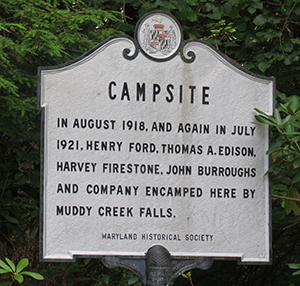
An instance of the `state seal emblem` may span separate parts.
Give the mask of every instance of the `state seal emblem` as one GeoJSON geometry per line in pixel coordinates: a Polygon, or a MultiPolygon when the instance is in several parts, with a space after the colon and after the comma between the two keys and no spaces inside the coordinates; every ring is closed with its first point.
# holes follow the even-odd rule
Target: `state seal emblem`
{"type": "Polygon", "coordinates": [[[180,47],[182,40],[182,33],[181,28],[177,20],[170,15],[161,11],[157,11],[155,12],[151,12],[142,17],[137,25],[136,32],[136,38],[138,42],[140,48],[144,54],[152,59],[159,61],[167,60],[171,58],[176,55],[180,47]]]}

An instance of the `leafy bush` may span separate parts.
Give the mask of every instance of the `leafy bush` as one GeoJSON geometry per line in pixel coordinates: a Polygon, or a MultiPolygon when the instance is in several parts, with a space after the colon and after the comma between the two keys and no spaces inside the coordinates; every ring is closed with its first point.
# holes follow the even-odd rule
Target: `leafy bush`
{"type": "Polygon", "coordinates": [[[10,259],[6,258],[5,259],[7,263],[7,264],[1,260],[0,261],[0,274],[7,274],[7,276],[3,278],[7,278],[11,280],[10,282],[2,283],[0,284],[3,285],[12,285],[14,281],[18,281],[19,283],[23,283],[24,279],[23,275],[27,275],[35,279],[40,280],[44,280],[43,276],[37,273],[28,271],[22,271],[28,264],[29,263],[27,258],[22,259],[16,266],[10,259]]]}
{"type": "MultiPolygon", "coordinates": [[[[295,215],[300,215],[300,210],[299,206],[300,200],[300,196],[299,192],[300,188],[300,148],[299,144],[300,136],[300,108],[299,97],[294,96],[288,99],[288,102],[284,103],[279,102],[274,112],[274,116],[267,115],[262,111],[255,109],[260,114],[255,116],[257,120],[257,124],[264,124],[272,127],[272,143],[270,148],[267,153],[272,156],[272,165],[269,171],[272,177],[272,189],[273,197],[280,199],[283,207],[288,215],[293,211],[295,215]]],[[[284,94],[280,96],[285,99],[284,94]]]]}

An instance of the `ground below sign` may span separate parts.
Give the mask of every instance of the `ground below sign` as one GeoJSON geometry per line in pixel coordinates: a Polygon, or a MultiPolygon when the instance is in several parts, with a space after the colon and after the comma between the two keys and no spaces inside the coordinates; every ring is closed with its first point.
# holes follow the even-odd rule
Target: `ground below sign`
{"type": "Polygon", "coordinates": [[[39,103],[43,113],[42,244],[42,260],[71,260],[76,256],[94,256],[119,255],[142,256],[153,244],[162,244],[172,255],[195,257],[232,257],[240,259],[242,263],[268,263],[270,259],[270,204],[269,181],[265,175],[269,165],[269,158],[265,155],[269,145],[269,131],[267,127],[253,124],[256,107],[272,115],[273,104],[274,80],[251,74],[228,59],[218,51],[203,41],[193,40],[182,43],[182,31],[176,20],[161,11],[145,15],[138,24],[135,39],[125,36],[116,36],[108,39],[80,58],[63,65],[39,68],[39,103]]]}

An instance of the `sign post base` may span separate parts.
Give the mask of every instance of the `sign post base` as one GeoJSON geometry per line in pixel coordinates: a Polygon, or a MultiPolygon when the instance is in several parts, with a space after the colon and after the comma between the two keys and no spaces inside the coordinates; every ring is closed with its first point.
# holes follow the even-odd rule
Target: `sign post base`
{"type": "Polygon", "coordinates": [[[193,259],[172,257],[168,250],[164,247],[160,245],[155,245],[149,248],[145,256],[140,258],[134,258],[122,256],[106,256],[102,258],[104,265],[110,268],[121,267],[128,269],[137,274],[145,286],[171,286],[179,275],[191,269],[198,268],[205,270],[211,267],[214,258],[195,258],[193,259]]]}

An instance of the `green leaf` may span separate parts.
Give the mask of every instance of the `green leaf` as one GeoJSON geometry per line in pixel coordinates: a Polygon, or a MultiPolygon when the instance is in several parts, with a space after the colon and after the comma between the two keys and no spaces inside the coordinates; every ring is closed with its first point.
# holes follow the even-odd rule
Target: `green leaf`
{"type": "Polygon", "coordinates": [[[246,63],[242,66],[247,69],[250,69],[255,67],[255,65],[253,63],[249,62],[246,63]]]}
{"type": "Polygon", "coordinates": [[[62,274],[59,272],[52,272],[48,274],[47,273],[46,278],[50,280],[60,276],[62,274]]]}
{"type": "Polygon", "coordinates": [[[266,155],[268,155],[279,149],[282,149],[282,144],[285,142],[281,140],[280,140],[276,142],[271,144],[271,146],[267,152],[266,151],[266,155]]]}
{"type": "Polygon", "coordinates": [[[256,16],[254,20],[253,21],[254,24],[258,26],[260,26],[264,25],[267,21],[266,17],[262,14],[261,14],[257,16],[256,16]]]}
{"type": "Polygon", "coordinates": [[[239,45],[237,43],[233,42],[226,41],[225,43],[224,41],[224,45],[228,47],[239,47],[239,45]]]}
{"type": "Polygon", "coordinates": [[[110,278],[110,276],[109,275],[105,275],[102,277],[102,281],[103,280],[105,284],[109,284],[110,278]]]}
{"type": "Polygon", "coordinates": [[[282,122],[282,121],[279,110],[277,109],[275,109],[274,112],[274,117],[278,124],[280,125],[282,122]]]}
{"type": "Polygon", "coordinates": [[[43,280],[44,278],[43,276],[37,273],[33,272],[23,271],[25,272],[21,272],[21,274],[30,276],[35,279],[39,280],[43,280]]]}
{"type": "Polygon", "coordinates": [[[18,264],[16,270],[17,272],[21,272],[27,265],[28,267],[28,263],[29,263],[27,258],[25,258],[21,260],[18,264]]]}
{"type": "Polygon", "coordinates": [[[131,285],[137,282],[139,279],[137,276],[133,276],[135,277],[131,277],[129,278],[127,283],[129,284],[127,285],[131,285]]]}
{"type": "Polygon", "coordinates": [[[0,274],[9,273],[11,273],[11,270],[9,271],[10,270],[0,269],[0,274]]]}
{"type": "Polygon", "coordinates": [[[31,217],[33,217],[33,218],[38,216],[40,214],[40,210],[38,209],[35,210],[30,213],[31,217]]]}
{"type": "Polygon", "coordinates": [[[6,270],[10,272],[12,272],[12,270],[6,263],[1,260],[0,261],[0,267],[1,267],[6,270]]]}
{"type": "Polygon", "coordinates": [[[298,44],[299,46],[300,42],[300,38],[294,38],[296,39],[291,39],[291,42],[294,44],[298,44]]]}
{"type": "Polygon", "coordinates": [[[300,15],[300,3],[297,3],[294,8],[293,11],[296,15],[300,15]]]}
{"type": "MultiPolygon", "coordinates": [[[[290,214],[292,210],[294,205],[294,201],[289,200],[285,200],[285,210],[286,214],[290,214]]],[[[291,197],[290,198],[294,197],[294,188],[292,185],[289,189],[288,194],[287,192],[287,197],[291,197]]]]}
{"type": "Polygon", "coordinates": [[[285,212],[281,209],[280,210],[274,211],[272,213],[272,219],[274,219],[274,221],[278,220],[282,220],[286,218],[286,216],[285,212]]]}
{"type": "Polygon", "coordinates": [[[71,264],[68,268],[68,272],[72,273],[75,272],[79,271],[79,269],[83,267],[83,266],[76,263],[71,264]]]}
{"type": "Polygon", "coordinates": [[[294,177],[293,178],[292,184],[293,182],[293,184],[298,182],[299,180],[300,182],[300,170],[299,173],[298,171],[294,177]]]}
{"type": "Polygon", "coordinates": [[[0,286],[4,286],[11,285],[11,282],[9,280],[8,282],[4,282],[0,284],[0,286]]]}
{"type": "Polygon", "coordinates": [[[285,123],[290,123],[292,118],[289,114],[287,117],[286,115],[286,118],[282,121],[282,125],[287,124],[285,123]]]}
{"type": "Polygon", "coordinates": [[[78,281],[90,281],[93,279],[86,277],[79,277],[75,279],[78,281]]]}
{"type": "Polygon", "coordinates": [[[220,20],[222,16],[221,13],[214,13],[212,14],[208,14],[207,17],[211,19],[220,20]]]}
{"type": "Polygon", "coordinates": [[[251,7],[248,7],[247,11],[251,14],[255,13],[256,12],[256,8],[252,7],[254,6],[249,6],[251,7]]]}
{"type": "Polygon", "coordinates": [[[286,58],[285,56],[284,63],[285,65],[289,65],[293,63],[292,57],[291,56],[287,56],[286,58]]]}
{"type": "Polygon", "coordinates": [[[35,237],[38,231],[38,225],[35,225],[30,231],[29,236],[31,239],[35,237]]]}
{"type": "Polygon", "coordinates": [[[296,271],[293,273],[292,274],[293,276],[298,275],[300,274],[300,270],[296,271]]]}
{"type": "Polygon", "coordinates": [[[287,110],[290,115],[294,115],[294,113],[292,109],[291,110],[290,106],[286,106],[286,108],[287,110]]]}
{"type": "Polygon", "coordinates": [[[300,135],[300,132],[286,132],[287,135],[300,135]]]}
{"type": "Polygon", "coordinates": [[[277,31],[270,29],[270,30],[259,32],[255,35],[261,36],[265,36],[264,37],[269,40],[270,39],[277,37],[281,37],[282,36],[282,32],[281,31],[277,31]]]}
{"type": "Polygon", "coordinates": [[[187,4],[194,6],[195,5],[198,3],[198,0],[187,0],[187,4]]]}
{"type": "Polygon", "coordinates": [[[203,6],[203,10],[206,12],[208,12],[214,9],[215,7],[215,5],[211,3],[207,3],[203,6]]]}
{"type": "Polygon", "coordinates": [[[290,101],[290,107],[294,113],[297,109],[298,109],[300,105],[299,100],[296,96],[293,96],[290,101]]]}
{"type": "Polygon", "coordinates": [[[267,116],[267,119],[275,123],[278,123],[276,121],[272,116],[268,115],[264,112],[256,108],[254,108],[254,110],[261,114],[263,114],[266,118],[267,116]]]}
{"type": "Polygon", "coordinates": [[[292,52],[294,48],[294,46],[292,42],[287,42],[283,43],[283,48],[285,52],[292,52]]]}
{"type": "Polygon", "coordinates": [[[265,72],[271,65],[271,63],[267,61],[260,61],[258,64],[258,68],[263,72],[265,72]]]}
{"type": "Polygon", "coordinates": [[[73,286],[74,282],[74,279],[72,277],[68,276],[65,278],[66,284],[70,285],[71,283],[73,286]]]}
{"type": "Polygon", "coordinates": [[[300,158],[296,158],[293,162],[293,166],[295,169],[300,167],[300,158]]]}
{"type": "Polygon", "coordinates": [[[7,258],[5,258],[6,261],[13,271],[15,272],[16,268],[15,264],[9,259],[7,258]]]}
{"type": "Polygon", "coordinates": [[[188,277],[185,273],[182,273],[181,276],[185,278],[189,278],[188,277]]]}
{"type": "Polygon", "coordinates": [[[238,16],[240,10],[235,6],[234,6],[229,14],[230,17],[234,19],[238,16]]]}
{"type": "Polygon", "coordinates": [[[183,12],[185,16],[189,21],[193,22],[197,21],[197,13],[196,15],[195,11],[192,10],[191,7],[187,6],[184,6],[182,9],[183,12]]]}
{"type": "Polygon", "coordinates": [[[252,5],[254,8],[259,9],[261,10],[263,7],[263,3],[259,2],[253,2],[252,5]]]}
{"type": "Polygon", "coordinates": [[[19,222],[17,219],[8,215],[2,214],[2,216],[6,218],[9,222],[16,224],[20,223],[19,222]]]}
{"type": "Polygon", "coordinates": [[[22,283],[24,280],[24,278],[22,274],[15,274],[14,277],[14,279],[18,281],[20,283],[22,283]]]}
{"type": "Polygon", "coordinates": [[[300,112],[299,114],[293,117],[289,120],[289,122],[293,122],[299,119],[300,119],[300,112]]]}
{"type": "Polygon", "coordinates": [[[290,267],[288,268],[295,269],[300,269],[300,264],[292,263],[288,263],[290,264],[286,264],[290,267]]]}
{"type": "Polygon", "coordinates": [[[258,122],[252,122],[250,123],[256,124],[260,123],[261,124],[275,126],[277,125],[275,124],[267,118],[266,118],[263,116],[259,115],[255,115],[255,117],[258,122]]]}
{"type": "Polygon", "coordinates": [[[287,192],[288,190],[287,186],[282,184],[277,184],[279,185],[274,185],[272,188],[272,190],[282,190],[287,192]]]}

